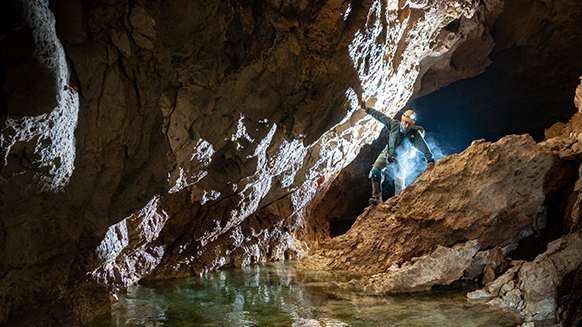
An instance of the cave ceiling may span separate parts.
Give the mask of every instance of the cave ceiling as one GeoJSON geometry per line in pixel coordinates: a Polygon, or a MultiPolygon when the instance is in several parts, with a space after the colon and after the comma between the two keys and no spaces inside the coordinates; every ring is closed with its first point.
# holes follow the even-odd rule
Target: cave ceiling
{"type": "MultiPolygon", "coordinates": [[[[433,132],[450,153],[463,151],[473,140],[484,138],[488,141],[495,141],[506,135],[529,133],[539,142],[544,139],[544,131],[557,121],[566,122],[577,110],[572,100],[579,81],[582,64],[577,58],[582,57],[582,26],[578,23],[582,18],[582,9],[577,4],[566,2],[519,1],[506,1],[503,10],[487,28],[494,45],[488,57],[490,63],[481,74],[471,78],[456,81],[427,95],[435,81],[444,77],[434,77],[444,70],[431,68],[419,81],[421,85],[428,85],[427,90],[419,89],[412,102],[422,119],[421,124],[429,131],[433,132]]],[[[472,59],[471,49],[463,46],[451,57],[450,66],[454,70],[462,70],[472,59]]]]}

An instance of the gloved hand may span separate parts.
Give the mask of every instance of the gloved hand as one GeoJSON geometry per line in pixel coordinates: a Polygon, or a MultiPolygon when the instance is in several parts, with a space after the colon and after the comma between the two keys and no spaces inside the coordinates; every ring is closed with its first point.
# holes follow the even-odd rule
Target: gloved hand
{"type": "Polygon", "coordinates": [[[366,110],[367,106],[366,105],[366,101],[362,99],[360,103],[360,105],[361,109],[366,110]]]}
{"type": "Polygon", "coordinates": [[[432,171],[433,170],[435,165],[434,162],[428,162],[426,168],[427,169],[430,171],[432,171]]]}

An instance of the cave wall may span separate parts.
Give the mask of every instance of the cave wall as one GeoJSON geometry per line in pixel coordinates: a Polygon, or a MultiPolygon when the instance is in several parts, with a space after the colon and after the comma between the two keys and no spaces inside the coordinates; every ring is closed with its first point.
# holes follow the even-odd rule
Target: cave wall
{"type": "MultiPolygon", "coordinates": [[[[142,77],[148,89],[140,100],[122,66],[112,59],[114,54],[105,46],[81,43],[85,49],[70,49],[55,24],[55,17],[47,1],[10,1],[2,3],[2,13],[10,13],[11,20],[3,21],[2,40],[3,65],[5,69],[4,98],[0,141],[3,152],[0,181],[2,238],[1,254],[2,298],[0,321],[9,325],[76,324],[87,319],[87,311],[92,315],[105,311],[109,302],[105,288],[87,282],[87,273],[103,262],[93,254],[109,226],[147,204],[153,196],[167,190],[168,146],[161,128],[162,116],[159,109],[153,110],[145,95],[157,88],[154,77],[142,77]],[[92,64],[86,65],[74,61],[78,56],[92,64]]],[[[79,3],[68,3],[69,17],[77,43],[87,36],[79,3]]]]}
{"type": "MultiPolygon", "coordinates": [[[[328,236],[329,220],[311,219],[309,214],[324,196],[338,173],[354,159],[362,147],[378,137],[382,126],[355,109],[359,95],[391,116],[403,108],[418,89],[416,82],[435,65],[443,65],[463,43],[486,39],[484,50],[492,47],[486,25],[498,15],[502,3],[461,0],[417,1],[299,1],[152,1],[72,0],[68,1],[16,0],[2,3],[2,60],[0,75],[5,87],[0,101],[2,162],[0,176],[0,260],[1,296],[0,325],[76,325],[108,310],[109,295],[143,278],[158,279],[191,276],[226,265],[240,265],[301,256],[328,236]]],[[[477,60],[432,87],[480,73],[489,60],[479,52],[477,60]]]]}
{"type": "Polygon", "coordinates": [[[135,1],[35,1],[3,2],[2,44],[4,91],[2,101],[1,239],[2,323],[21,325],[79,324],[108,309],[108,295],[145,276],[160,278],[188,276],[229,264],[239,265],[301,255],[325,233],[314,228],[319,222],[305,220],[314,198],[322,197],[334,176],[353,159],[362,144],[369,143],[380,133],[378,123],[352,114],[357,92],[364,90],[395,109],[404,105],[412,90],[406,87],[417,75],[417,50],[430,50],[429,38],[448,21],[473,13],[470,1],[440,1],[434,6],[413,2],[384,4],[366,1],[241,2],[135,1]]]}

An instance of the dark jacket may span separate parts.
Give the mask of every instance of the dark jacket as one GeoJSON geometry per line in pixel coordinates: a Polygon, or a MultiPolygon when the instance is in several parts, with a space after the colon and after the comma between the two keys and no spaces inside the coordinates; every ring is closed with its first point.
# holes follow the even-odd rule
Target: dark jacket
{"type": "Polygon", "coordinates": [[[400,132],[400,121],[395,120],[372,108],[367,107],[366,112],[387,127],[390,132],[388,141],[385,150],[390,157],[395,158],[395,150],[401,145],[404,138],[408,138],[413,146],[423,154],[427,162],[435,162],[433,155],[425,141],[421,132],[417,128],[415,125],[408,133],[404,134],[400,132]]]}

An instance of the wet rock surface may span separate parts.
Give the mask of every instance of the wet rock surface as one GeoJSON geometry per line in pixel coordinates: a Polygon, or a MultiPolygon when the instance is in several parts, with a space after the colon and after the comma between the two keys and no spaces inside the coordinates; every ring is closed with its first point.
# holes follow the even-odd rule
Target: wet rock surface
{"type": "Polygon", "coordinates": [[[431,253],[421,257],[416,257],[409,261],[399,266],[391,266],[387,271],[374,275],[367,279],[362,279],[362,285],[365,290],[377,293],[395,293],[424,291],[428,290],[435,285],[448,285],[461,278],[465,270],[471,265],[480,245],[477,239],[464,244],[460,244],[450,247],[437,246],[435,250],[431,253]]]}
{"type": "MultiPolygon", "coordinates": [[[[486,285],[483,290],[467,294],[469,299],[493,298],[487,303],[505,308],[516,308],[529,320],[555,321],[559,300],[558,294],[559,286],[566,282],[565,276],[575,275],[582,261],[582,241],[580,231],[566,236],[550,243],[547,250],[531,262],[521,262],[510,269],[504,274],[486,285]]],[[[570,309],[569,315],[565,315],[567,319],[577,319],[573,313],[578,309],[574,307],[570,309]]]]}

